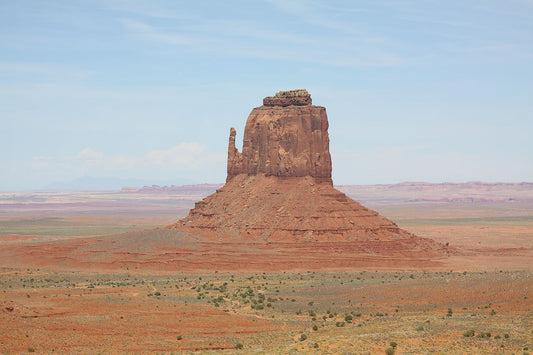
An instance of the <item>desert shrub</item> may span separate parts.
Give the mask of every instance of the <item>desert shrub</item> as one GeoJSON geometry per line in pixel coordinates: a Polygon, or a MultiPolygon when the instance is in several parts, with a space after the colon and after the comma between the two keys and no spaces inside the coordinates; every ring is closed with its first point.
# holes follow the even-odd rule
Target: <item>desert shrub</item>
{"type": "Polygon", "coordinates": [[[162,294],[158,291],[157,291],[153,294],[156,296],[160,296],[162,294]]]}
{"type": "Polygon", "coordinates": [[[182,336],[180,334],[178,337],[177,335],[177,340],[182,340],[182,336]]]}
{"type": "Polygon", "coordinates": [[[510,336],[509,334],[505,333],[504,336],[504,338],[508,339],[510,336]]]}
{"type": "Polygon", "coordinates": [[[30,347],[26,350],[30,353],[34,353],[35,351],[35,349],[31,347],[30,347]]]}
{"type": "Polygon", "coordinates": [[[313,347],[315,348],[319,348],[319,344],[318,343],[314,343],[313,347]]]}
{"type": "Polygon", "coordinates": [[[469,330],[463,333],[463,336],[466,337],[473,337],[475,335],[475,331],[472,329],[470,330],[469,330]]]}
{"type": "Polygon", "coordinates": [[[353,319],[353,316],[351,315],[346,315],[345,317],[345,321],[349,323],[351,323],[353,319]]]}
{"type": "Polygon", "coordinates": [[[238,343],[235,345],[235,349],[243,349],[243,344],[242,343],[238,343]]]}
{"type": "Polygon", "coordinates": [[[337,321],[336,324],[337,327],[343,327],[345,326],[345,322],[337,321]]]}
{"type": "Polygon", "coordinates": [[[424,331],[424,327],[423,326],[419,326],[414,330],[419,331],[424,331]]]}
{"type": "Polygon", "coordinates": [[[391,345],[389,346],[395,349],[397,347],[397,343],[393,341],[392,342],[391,341],[389,345],[391,345]]]}
{"type": "Polygon", "coordinates": [[[305,341],[307,339],[307,335],[305,334],[301,334],[300,339],[300,341],[305,341]]]}
{"type": "Polygon", "coordinates": [[[389,349],[388,347],[385,351],[386,354],[389,355],[393,355],[395,353],[395,349],[391,347],[389,349]]]}
{"type": "Polygon", "coordinates": [[[489,338],[491,337],[491,333],[489,332],[482,332],[478,334],[477,337],[480,338],[489,338]]]}
{"type": "Polygon", "coordinates": [[[448,308],[447,316],[450,317],[452,316],[453,312],[454,311],[450,308],[448,308]]]}
{"type": "Polygon", "coordinates": [[[319,330],[318,329],[318,326],[316,325],[314,325],[312,329],[315,331],[319,330]]]}

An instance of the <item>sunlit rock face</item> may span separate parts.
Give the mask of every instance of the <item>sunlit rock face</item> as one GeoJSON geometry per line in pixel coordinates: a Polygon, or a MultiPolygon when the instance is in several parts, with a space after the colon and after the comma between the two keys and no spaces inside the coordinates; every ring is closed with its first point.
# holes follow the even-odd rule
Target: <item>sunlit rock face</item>
{"type": "Polygon", "coordinates": [[[274,176],[281,177],[302,177],[309,176],[321,181],[331,182],[331,159],[329,151],[328,120],[325,107],[311,105],[311,98],[306,90],[279,91],[274,97],[268,97],[263,100],[264,105],[253,109],[248,118],[245,128],[242,154],[235,147],[236,130],[231,128],[228,152],[227,181],[239,174],[274,176]]]}

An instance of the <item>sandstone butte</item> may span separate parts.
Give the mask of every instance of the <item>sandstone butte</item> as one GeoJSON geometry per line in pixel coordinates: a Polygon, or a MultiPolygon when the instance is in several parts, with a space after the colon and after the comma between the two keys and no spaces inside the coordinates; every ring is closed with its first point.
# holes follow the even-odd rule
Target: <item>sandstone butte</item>
{"type": "Polygon", "coordinates": [[[273,97],[264,98],[262,106],[253,109],[246,122],[242,152],[235,147],[236,133],[234,128],[230,129],[227,166],[227,183],[215,193],[198,202],[187,217],[166,228],[176,229],[200,240],[224,241],[263,242],[274,245],[290,245],[297,249],[301,246],[306,252],[311,247],[325,250],[362,254],[374,254],[411,257],[434,257],[443,256],[452,252],[448,247],[430,239],[419,237],[400,228],[392,221],[365,207],[334,188],[331,176],[332,167],[329,149],[328,118],[324,107],[312,105],[310,94],[305,90],[280,91],[273,97]]]}

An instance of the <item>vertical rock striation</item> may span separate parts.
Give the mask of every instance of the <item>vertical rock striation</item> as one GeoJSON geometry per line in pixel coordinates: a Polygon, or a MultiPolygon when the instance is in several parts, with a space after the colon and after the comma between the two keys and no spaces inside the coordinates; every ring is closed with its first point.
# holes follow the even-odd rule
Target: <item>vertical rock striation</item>
{"type": "Polygon", "coordinates": [[[264,105],[253,109],[248,118],[245,128],[242,154],[235,147],[235,128],[230,129],[227,171],[227,181],[240,174],[273,176],[285,178],[310,176],[319,180],[331,183],[331,159],[329,151],[328,121],[325,108],[312,105],[311,97],[306,90],[295,90],[284,92],[279,92],[273,97],[268,97],[263,100],[264,105]]]}

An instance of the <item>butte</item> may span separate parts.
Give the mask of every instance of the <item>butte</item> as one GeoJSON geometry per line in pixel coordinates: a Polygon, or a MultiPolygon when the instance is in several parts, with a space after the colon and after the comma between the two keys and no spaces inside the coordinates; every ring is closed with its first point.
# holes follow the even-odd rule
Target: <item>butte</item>
{"type": "MultiPolygon", "coordinates": [[[[367,259],[373,266],[388,261],[393,264],[402,260],[425,258],[431,259],[451,253],[449,248],[430,239],[419,237],[400,228],[392,221],[365,207],[334,188],[331,176],[332,168],[329,149],[328,118],[324,107],[312,105],[310,94],[305,90],[280,91],[273,97],[264,98],[262,106],[253,109],[246,122],[242,152],[235,147],[236,130],[230,128],[226,185],[196,204],[187,217],[165,228],[185,232],[192,239],[216,244],[235,243],[241,246],[263,244],[276,251],[276,262],[282,262],[283,255],[291,255],[294,263],[295,256],[325,267],[363,265],[367,259]]],[[[253,248],[249,255],[253,261],[253,248]]]]}

